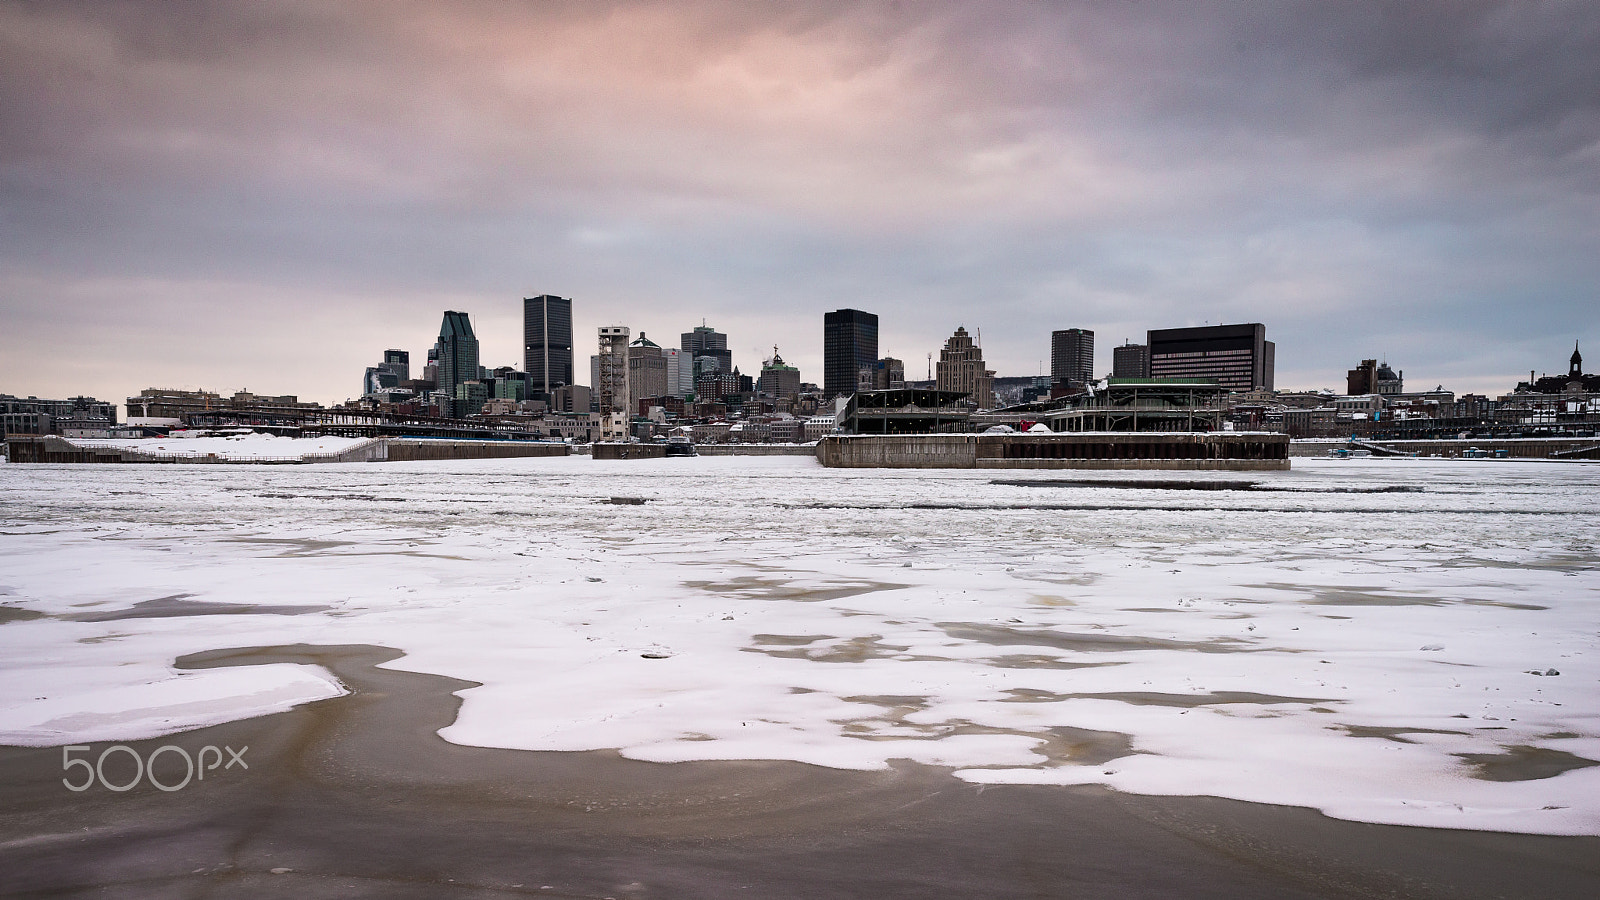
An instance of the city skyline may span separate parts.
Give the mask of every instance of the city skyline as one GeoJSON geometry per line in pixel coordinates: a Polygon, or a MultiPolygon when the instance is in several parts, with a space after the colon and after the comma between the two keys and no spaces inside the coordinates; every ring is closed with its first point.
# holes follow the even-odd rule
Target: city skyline
{"type": "Polygon", "coordinates": [[[956,326],[983,333],[985,358],[1001,377],[1049,371],[1048,332],[1073,326],[1097,332],[1096,375],[1111,371],[1111,349],[1152,329],[1263,321],[1277,344],[1277,387],[1339,390],[1350,367],[1372,357],[1405,369],[1410,383],[1497,395],[1535,371],[1559,373],[1573,340],[1595,344],[1600,201],[1596,16],[1583,4],[1294,5],[1125,4],[1013,7],[1000,14],[955,4],[860,3],[777,11],[732,4],[634,4],[613,9],[554,6],[215,7],[202,17],[155,5],[37,6],[0,3],[5,141],[0,174],[0,391],[23,395],[124,397],[150,386],[267,390],[335,404],[385,347],[424,356],[442,309],[471,314],[485,366],[522,364],[521,299],[547,293],[574,299],[574,335],[617,322],[650,334],[676,334],[704,319],[728,335],[735,363],[752,374],[775,342],[809,382],[822,380],[821,314],[851,306],[880,316],[880,355],[902,359],[913,378],[956,326]]]}

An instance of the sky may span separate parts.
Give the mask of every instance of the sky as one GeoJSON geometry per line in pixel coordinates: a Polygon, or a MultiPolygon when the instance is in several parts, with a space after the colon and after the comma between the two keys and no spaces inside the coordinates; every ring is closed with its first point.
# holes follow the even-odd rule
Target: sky
{"type": "Polygon", "coordinates": [[[599,325],[625,325],[665,346],[702,321],[728,334],[736,365],[753,372],[775,344],[806,380],[821,382],[822,314],[849,306],[880,315],[880,353],[901,358],[914,379],[957,326],[981,332],[986,361],[1002,376],[1047,373],[1051,329],[1093,329],[1099,372],[1109,372],[1112,348],[1153,328],[1260,321],[1275,344],[1279,389],[1343,388],[1345,370],[1374,357],[1404,371],[1407,388],[1504,393],[1533,371],[1562,373],[1576,340],[1600,358],[1600,6],[1592,2],[1241,2],[1118,0],[1043,3],[479,2],[0,3],[0,393],[119,400],[146,387],[252,391],[342,403],[386,348],[409,349],[418,368],[448,308],[470,313],[488,366],[521,365],[521,297],[550,293],[573,298],[580,381],[599,325]]]}

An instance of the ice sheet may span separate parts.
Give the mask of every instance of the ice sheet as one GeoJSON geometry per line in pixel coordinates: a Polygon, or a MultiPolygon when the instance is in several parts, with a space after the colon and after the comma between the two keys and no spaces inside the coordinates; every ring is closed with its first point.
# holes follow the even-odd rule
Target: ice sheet
{"type": "Polygon", "coordinates": [[[782,759],[867,769],[901,758],[952,768],[969,782],[1095,783],[1130,792],[1209,795],[1308,806],[1360,821],[1559,834],[1600,834],[1600,627],[1600,468],[1581,464],[1298,459],[1291,473],[1094,473],[1094,479],[1250,479],[1266,490],[1214,491],[991,484],[1015,472],[829,470],[795,457],[599,461],[574,458],[292,467],[14,466],[0,467],[0,741],[47,744],[135,738],[273,710],[338,690],[302,667],[255,667],[176,675],[169,664],[185,652],[271,643],[374,643],[406,651],[391,665],[479,682],[443,737],[462,744],[544,750],[614,749],[643,760],[782,759]]]}

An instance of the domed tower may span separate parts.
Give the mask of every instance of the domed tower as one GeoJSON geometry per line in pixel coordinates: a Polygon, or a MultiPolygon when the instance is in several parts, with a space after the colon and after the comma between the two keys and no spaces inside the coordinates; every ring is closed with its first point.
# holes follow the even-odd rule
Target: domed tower
{"type": "Polygon", "coordinates": [[[1583,374],[1582,365],[1582,358],[1578,348],[1577,342],[1575,340],[1575,348],[1570,360],[1569,377],[1575,378],[1579,377],[1583,374]]]}

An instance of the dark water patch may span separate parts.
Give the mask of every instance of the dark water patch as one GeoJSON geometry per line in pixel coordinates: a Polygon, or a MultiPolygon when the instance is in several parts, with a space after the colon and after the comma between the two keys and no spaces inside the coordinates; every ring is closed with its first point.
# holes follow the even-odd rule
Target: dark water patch
{"type": "Polygon", "coordinates": [[[1098,662],[1081,662],[1065,660],[1061,657],[1038,654],[1010,654],[979,659],[972,661],[996,668],[1013,669],[1038,669],[1069,670],[1124,665],[1127,663],[1118,661],[1098,662]]]}
{"type": "Polygon", "coordinates": [[[1001,646],[1043,646],[1078,652],[1119,652],[1139,650],[1188,650],[1210,653],[1237,652],[1246,649],[1243,642],[1228,637],[1202,642],[1113,634],[1070,632],[963,623],[937,623],[938,627],[952,638],[1001,646]]]}
{"type": "Polygon", "coordinates": [[[804,659],[810,661],[832,663],[858,663],[873,659],[893,659],[915,661],[949,661],[942,657],[906,655],[910,646],[898,646],[883,643],[879,634],[848,639],[838,643],[817,647],[804,646],[783,650],[754,647],[740,648],[744,652],[755,652],[778,658],[804,659]]]}
{"type": "Polygon", "coordinates": [[[792,635],[756,634],[751,637],[757,644],[788,646],[803,646],[815,643],[819,641],[835,639],[835,636],[827,635],[792,635]]]}
{"type": "Polygon", "coordinates": [[[35,620],[43,618],[47,615],[40,611],[22,607],[8,606],[0,606],[0,625],[12,622],[35,620]]]}
{"type": "Polygon", "coordinates": [[[1339,702],[1330,698],[1311,698],[1263,694],[1250,692],[1220,691],[1201,694],[1184,694],[1152,692],[1059,693],[1030,689],[1013,689],[1007,691],[1011,696],[1001,702],[1043,703],[1079,699],[1110,700],[1138,706],[1154,706],[1178,708],[1194,708],[1217,705],[1240,704],[1273,705],[1303,705],[1339,702]]]}
{"type": "Polygon", "coordinates": [[[725,581],[685,581],[684,586],[714,593],[735,595],[749,599],[768,600],[790,600],[809,602],[836,600],[878,592],[905,589],[908,585],[895,583],[859,581],[827,583],[823,586],[796,585],[786,580],[760,576],[742,576],[725,581]]]}
{"type": "Polygon", "coordinates": [[[62,617],[70,620],[88,622],[102,622],[133,619],[171,618],[216,615],[298,615],[326,611],[333,607],[326,605],[274,605],[240,604],[186,599],[192,594],[178,594],[137,603],[129,608],[106,612],[74,614],[62,617]]]}
{"type": "Polygon", "coordinates": [[[1503,748],[1503,752],[1492,754],[1454,754],[1475,768],[1474,777],[1487,781],[1508,782],[1539,780],[1554,777],[1568,771],[1600,765],[1600,761],[1591,760],[1563,751],[1526,745],[1514,745],[1503,748]]]}
{"type": "Polygon", "coordinates": [[[1454,730],[1417,727],[1402,727],[1339,725],[1326,727],[1343,729],[1352,737],[1381,739],[1399,743],[1412,744],[1418,743],[1403,737],[1409,734],[1428,734],[1467,735],[1468,732],[1454,730]]]}

